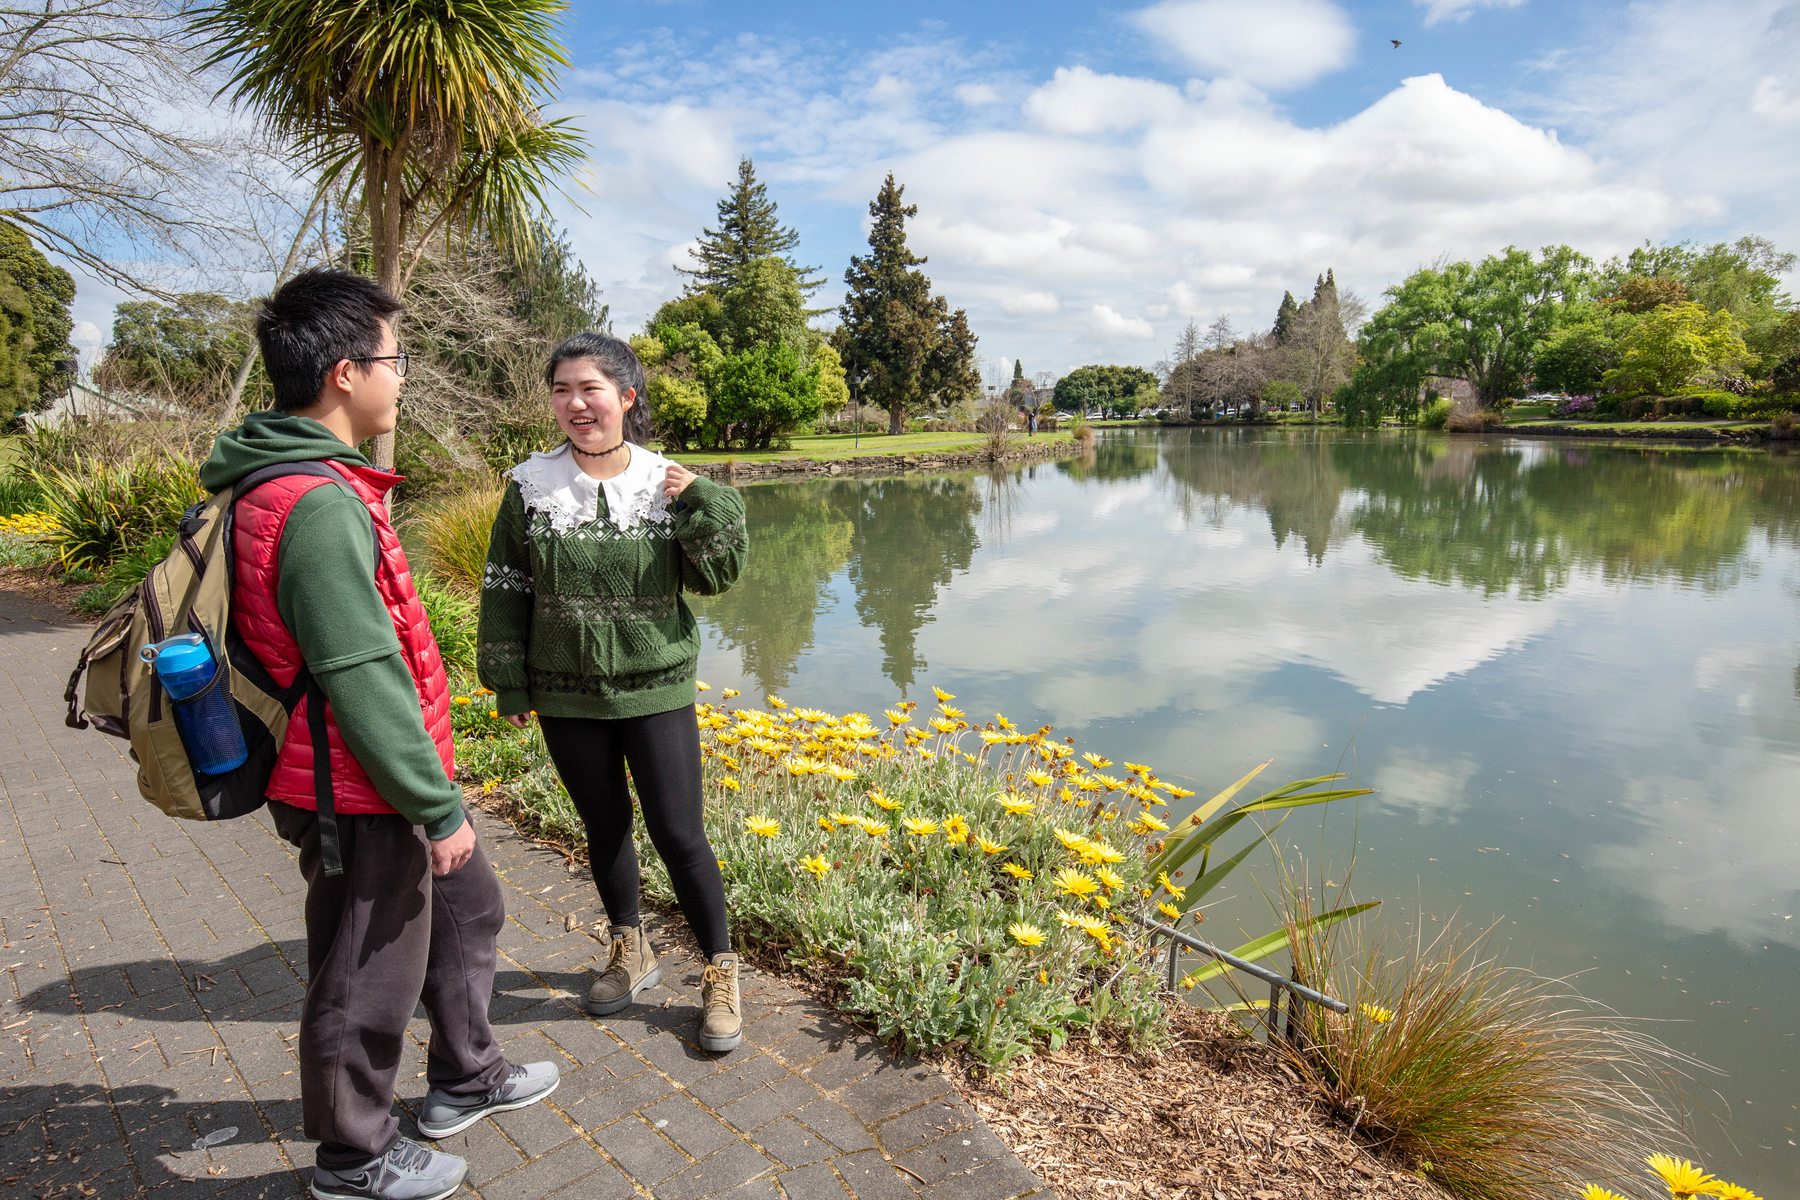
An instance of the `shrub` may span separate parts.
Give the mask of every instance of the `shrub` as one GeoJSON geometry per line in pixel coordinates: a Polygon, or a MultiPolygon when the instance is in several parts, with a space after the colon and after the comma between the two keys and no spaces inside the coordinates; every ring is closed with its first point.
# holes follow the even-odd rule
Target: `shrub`
{"type": "Polygon", "coordinates": [[[1456,405],[1450,400],[1443,397],[1432,401],[1420,410],[1418,421],[1421,428],[1430,431],[1440,431],[1445,429],[1449,418],[1456,405]]]}
{"type": "Polygon", "coordinates": [[[1420,931],[1410,943],[1350,926],[1320,928],[1303,882],[1287,889],[1287,921],[1298,977],[1351,1004],[1345,1015],[1306,1005],[1299,1044],[1282,1044],[1291,1063],[1347,1119],[1455,1195],[1486,1200],[1547,1200],[1566,1197],[1573,1177],[1626,1178],[1651,1148],[1684,1142],[1680,1120],[1666,1105],[1668,1071],[1698,1065],[1636,1030],[1632,1023],[1566,989],[1566,983],[1502,964],[1488,952],[1484,938],[1444,931],[1428,942],[1420,931]]]}
{"type": "Polygon", "coordinates": [[[203,497],[197,478],[198,465],[192,459],[166,454],[113,462],[97,459],[78,459],[70,468],[50,467],[32,476],[43,495],[43,511],[55,528],[46,536],[65,567],[103,568],[128,549],[174,532],[184,511],[203,497]]]}
{"type": "Polygon", "coordinates": [[[1560,418],[1581,417],[1595,415],[1596,409],[1595,398],[1591,395],[1578,395],[1569,397],[1552,410],[1552,415],[1560,418]]]}
{"type": "Polygon", "coordinates": [[[1796,425],[1795,415],[1791,412],[1776,413],[1770,422],[1769,435],[1772,439],[1781,440],[1790,440],[1794,438],[1796,425]]]}
{"type": "Polygon", "coordinates": [[[174,545],[176,535],[172,532],[156,536],[128,548],[101,574],[99,580],[76,600],[75,609],[85,615],[97,615],[104,612],[131,590],[139,586],[151,570],[166,558],[174,545]]]}
{"type": "Polygon", "coordinates": [[[409,517],[409,523],[424,543],[429,559],[426,570],[440,582],[471,594],[478,591],[485,566],[492,526],[505,490],[500,485],[492,485],[457,492],[420,503],[409,517]]]}
{"type": "Polygon", "coordinates": [[[42,508],[42,491],[32,477],[12,472],[0,474],[0,517],[10,517],[25,514],[37,514],[42,508]]]}
{"type": "Polygon", "coordinates": [[[705,392],[697,381],[666,374],[651,376],[646,385],[646,391],[656,431],[668,453],[680,453],[699,436],[705,424],[708,408],[705,392]]]}
{"type": "Polygon", "coordinates": [[[445,586],[429,574],[421,573],[414,578],[417,591],[445,666],[450,673],[466,673],[474,670],[478,605],[472,594],[445,586]]]}

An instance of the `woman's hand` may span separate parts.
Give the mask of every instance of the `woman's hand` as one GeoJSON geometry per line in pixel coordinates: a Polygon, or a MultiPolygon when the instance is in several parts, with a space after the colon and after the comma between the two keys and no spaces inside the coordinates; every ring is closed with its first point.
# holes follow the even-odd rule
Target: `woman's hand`
{"type": "Polygon", "coordinates": [[[680,465],[672,463],[668,468],[663,485],[663,493],[666,499],[672,500],[679,495],[696,477],[695,473],[680,465]]]}
{"type": "Polygon", "coordinates": [[[529,714],[511,714],[503,718],[516,728],[523,730],[528,726],[530,719],[529,714]]]}

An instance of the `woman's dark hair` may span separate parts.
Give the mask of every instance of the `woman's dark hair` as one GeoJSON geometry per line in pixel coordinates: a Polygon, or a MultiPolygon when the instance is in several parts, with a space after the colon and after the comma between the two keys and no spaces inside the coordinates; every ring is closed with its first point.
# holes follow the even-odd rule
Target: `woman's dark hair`
{"type": "Polygon", "coordinates": [[[318,268],[301,272],[263,301],[257,314],[256,333],[265,368],[274,390],[273,407],[282,413],[308,409],[319,401],[327,375],[338,362],[375,355],[382,339],[383,325],[403,310],[401,305],[375,282],[342,270],[318,268]]]}
{"type": "Polygon", "coordinates": [[[587,332],[572,336],[554,347],[545,370],[546,386],[553,386],[556,369],[566,361],[584,359],[592,361],[603,376],[613,383],[622,398],[628,391],[633,393],[633,403],[623,413],[622,434],[625,439],[643,446],[651,437],[651,422],[646,393],[645,371],[638,358],[626,342],[608,335],[587,332]]]}

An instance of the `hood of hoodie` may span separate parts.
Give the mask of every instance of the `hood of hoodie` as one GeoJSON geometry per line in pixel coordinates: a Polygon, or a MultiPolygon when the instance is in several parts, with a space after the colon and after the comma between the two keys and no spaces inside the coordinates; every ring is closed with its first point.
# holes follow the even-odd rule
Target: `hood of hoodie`
{"type": "Polygon", "coordinates": [[[209,494],[227,488],[257,469],[280,463],[332,459],[354,466],[369,468],[368,459],[355,448],[347,445],[322,424],[310,418],[271,411],[251,413],[240,427],[218,436],[210,456],[200,470],[200,483],[209,494]]]}

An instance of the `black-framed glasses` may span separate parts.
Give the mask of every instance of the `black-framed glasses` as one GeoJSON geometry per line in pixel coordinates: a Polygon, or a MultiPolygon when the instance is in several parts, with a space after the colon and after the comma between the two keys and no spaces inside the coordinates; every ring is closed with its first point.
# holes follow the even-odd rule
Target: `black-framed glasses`
{"type": "Polygon", "coordinates": [[[406,378],[410,362],[410,354],[402,352],[397,354],[384,356],[363,356],[352,358],[348,361],[364,363],[383,362],[392,362],[394,371],[400,379],[406,378]]]}

